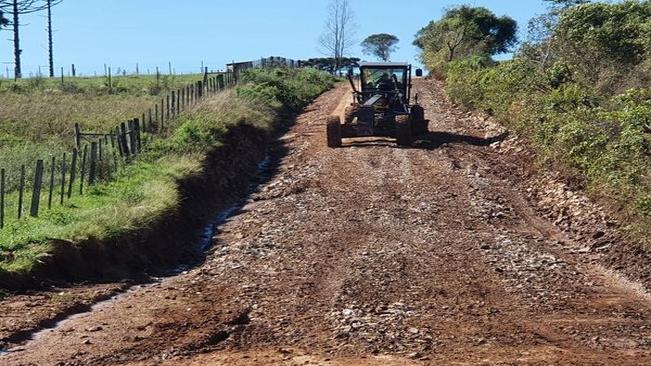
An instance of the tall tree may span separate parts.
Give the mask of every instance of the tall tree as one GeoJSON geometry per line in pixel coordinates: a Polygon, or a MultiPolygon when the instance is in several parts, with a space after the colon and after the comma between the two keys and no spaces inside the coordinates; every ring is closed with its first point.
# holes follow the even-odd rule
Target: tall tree
{"type": "Polygon", "coordinates": [[[508,16],[498,17],[489,10],[483,7],[474,7],[465,5],[448,9],[442,19],[430,22],[430,24],[418,32],[414,44],[423,50],[422,59],[431,67],[437,67],[446,62],[470,55],[491,56],[509,51],[516,43],[517,22],[508,16]]]}
{"type": "Polygon", "coordinates": [[[63,0],[0,0],[0,11],[1,11],[11,16],[11,20],[10,23],[13,28],[13,33],[14,37],[13,41],[14,47],[15,71],[15,78],[17,79],[22,77],[21,57],[22,51],[20,47],[20,16],[23,15],[42,11],[61,2],[63,0]]]}
{"type": "Polygon", "coordinates": [[[395,35],[383,33],[379,34],[374,34],[366,38],[361,44],[364,54],[372,55],[383,61],[389,61],[391,54],[397,50],[396,44],[400,41],[395,35]]]}
{"type": "Polygon", "coordinates": [[[331,0],[328,9],[328,18],[327,18],[324,31],[319,40],[319,43],[324,54],[335,59],[335,64],[337,71],[342,65],[342,59],[348,52],[354,43],[354,15],[349,0],[331,0]]]}

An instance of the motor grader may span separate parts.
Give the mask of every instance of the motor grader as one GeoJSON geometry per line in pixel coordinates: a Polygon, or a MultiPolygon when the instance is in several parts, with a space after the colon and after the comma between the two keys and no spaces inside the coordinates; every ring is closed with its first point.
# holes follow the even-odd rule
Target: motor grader
{"type": "Polygon", "coordinates": [[[427,133],[429,121],[424,119],[424,110],[418,103],[416,95],[414,104],[411,104],[411,92],[412,86],[411,65],[404,63],[360,63],[359,87],[352,76],[348,76],[353,92],[353,103],[345,108],[344,116],[332,115],[327,118],[327,143],[329,147],[336,148],[342,146],[342,138],[366,137],[373,136],[395,138],[398,146],[411,146],[414,136],[427,133]]]}

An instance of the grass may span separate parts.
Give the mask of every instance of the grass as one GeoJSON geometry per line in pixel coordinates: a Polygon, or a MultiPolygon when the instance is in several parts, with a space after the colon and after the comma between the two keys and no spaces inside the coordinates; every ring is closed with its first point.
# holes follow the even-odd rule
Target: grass
{"type": "MultiPolygon", "coordinates": [[[[162,76],[159,81],[155,76],[127,76],[114,78],[112,91],[107,85],[108,80],[102,77],[88,78],[66,78],[62,87],[60,79],[34,78],[11,81],[0,81],[0,133],[0,168],[6,169],[9,177],[14,179],[9,182],[9,189],[15,189],[21,165],[26,165],[29,177],[37,159],[45,159],[47,163],[53,155],[60,160],[64,152],[70,152],[74,145],[74,124],[79,123],[84,132],[107,132],[122,122],[140,116],[161,100],[159,94],[180,88],[202,79],[202,75],[162,76]]],[[[57,169],[57,177],[61,174],[57,169]]]]}
{"type": "MultiPolygon", "coordinates": [[[[166,138],[155,140],[147,146],[146,150],[132,165],[127,165],[115,180],[94,185],[84,196],[75,195],[62,206],[57,205],[51,210],[46,210],[37,218],[28,218],[18,221],[12,213],[5,229],[0,230],[0,271],[25,274],[31,272],[41,259],[52,254],[52,240],[62,240],[81,245],[88,239],[111,240],[130,232],[146,228],[179,208],[182,200],[178,187],[179,181],[200,173],[206,156],[222,144],[221,137],[234,125],[244,123],[254,126],[261,132],[270,130],[283,111],[298,108],[332,86],[334,80],[329,76],[313,70],[259,70],[248,73],[243,79],[243,83],[235,90],[224,91],[205,101],[176,120],[166,138]]],[[[16,207],[16,192],[7,197],[9,207],[16,207]]],[[[99,99],[98,108],[108,107],[111,102],[99,99]]],[[[46,193],[40,201],[43,208],[46,204],[46,193]]]]}

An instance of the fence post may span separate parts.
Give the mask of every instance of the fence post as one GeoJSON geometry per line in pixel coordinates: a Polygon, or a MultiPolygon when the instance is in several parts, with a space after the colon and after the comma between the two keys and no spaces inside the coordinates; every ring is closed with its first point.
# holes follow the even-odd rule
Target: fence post
{"type": "MultiPolygon", "coordinates": [[[[77,148],[73,148],[72,155],[70,179],[69,183],[67,196],[70,199],[72,195],[73,185],[76,178],[77,164],[78,157],[79,153],[77,148]]],[[[62,179],[62,191],[64,191],[65,183],[65,179],[62,179]]],[[[62,170],[63,172],[62,174],[65,178],[65,163],[62,170]]],[[[64,163],[65,161],[65,152],[64,154],[64,163]]],[[[63,198],[62,201],[63,204],[63,198]]]]}
{"type": "Polygon", "coordinates": [[[136,118],[133,122],[134,132],[134,137],[136,149],[136,152],[140,152],[142,147],[141,124],[140,126],[140,120],[136,118]]]}
{"type": "Polygon", "coordinates": [[[128,145],[126,136],[127,134],[127,130],[126,125],[123,121],[120,125],[120,128],[119,141],[122,146],[122,150],[126,159],[129,159],[130,155],[130,149],[128,145]]]}
{"type": "Polygon", "coordinates": [[[81,168],[80,181],[80,195],[83,195],[83,190],[84,182],[86,171],[86,163],[87,159],[88,145],[85,145],[84,148],[82,158],[81,168]]]}
{"type": "Polygon", "coordinates": [[[137,147],[135,131],[134,124],[134,120],[130,120],[127,125],[128,129],[129,137],[129,143],[130,151],[131,155],[135,156],[137,153],[137,147]]]}
{"type": "Polygon", "coordinates": [[[146,113],[143,113],[142,116],[142,128],[143,132],[146,131],[146,113]]]}
{"type": "Polygon", "coordinates": [[[88,182],[89,186],[95,184],[96,180],[97,170],[98,146],[98,142],[91,142],[90,163],[89,175],[89,179],[88,182]]]}
{"type": "Polygon", "coordinates": [[[104,147],[103,140],[100,138],[98,142],[98,155],[97,172],[97,176],[99,180],[105,179],[104,174],[103,160],[104,152],[104,147]]]}
{"type": "Polygon", "coordinates": [[[62,172],[61,182],[60,197],[60,204],[63,205],[64,201],[65,192],[65,188],[66,168],[66,162],[67,158],[66,153],[64,153],[62,159],[62,164],[61,168],[62,172]]]}
{"type": "Polygon", "coordinates": [[[180,90],[177,90],[176,99],[176,115],[178,118],[178,114],[180,113],[180,90]]]}
{"type": "Polygon", "coordinates": [[[161,114],[160,118],[159,131],[163,131],[162,130],[164,126],[164,121],[165,117],[164,110],[164,102],[165,98],[161,98],[160,110],[161,114]]]}
{"type": "Polygon", "coordinates": [[[51,161],[51,167],[50,182],[49,186],[48,203],[48,209],[52,209],[53,193],[54,189],[55,171],[56,165],[55,167],[56,161],[56,160],[55,156],[52,156],[51,161]]]}
{"type": "Polygon", "coordinates": [[[156,102],[155,107],[155,119],[158,125],[160,125],[159,114],[158,102],[157,104],[156,102]]]}
{"type": "Polygon", "coordinates": [[[166,95],[166,118],[169,123],[170,117],[170,106],[171,108],[170,101],[170,94],[166,95]]]}
{"type": "Polygon", "coordinates": [[[32,193],[30,211],[30,216],[34,217],[38,217],[40,203],[40,199],[42,187],[42,183],[44,166],[44,160],[38,159],[36,165],[34,175],[34,180],[33,182],[32,193]]]}
{"type": "Polygon", "coordinates": [[[175,91],[171,91],[171,113],[172,117],[176,116],[176,112],[175,108],[176,104],[176,95],[175,91]]]}
{"type": "Polygon", "coordinates": [[[21,170],[19,186],[19,191],[18,212],[18,219],[22,219],[23,209],[24,190],[25,188],[25,165],[21,165],[21,170]]]}
{"type": "Polygon", "coordinates": [[[75,145],[78,149],[80,147],[81,143],[81,129],[79,123],[75,123],[75,145]]]}
{"type": "MultiPolygon", "coordinates": [[[[152,110],[153,109],[149,108],[148,115],[148,122],[149,130],[152,130],[152,122],[153,124],[152,115],[152,110]]],[[[147,131],[147,129],[144,130],[147,131]]]]}
{"type": "Polygon", "coordinates": [[[5,169],[0,169],[0,229],[4,228],[5,214],[5,169]]]}

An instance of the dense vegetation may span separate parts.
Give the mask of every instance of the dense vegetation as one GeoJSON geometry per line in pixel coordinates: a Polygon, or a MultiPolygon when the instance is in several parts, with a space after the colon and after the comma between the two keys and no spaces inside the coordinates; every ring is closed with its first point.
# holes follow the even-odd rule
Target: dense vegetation
{"type": "MultiPolygon", "coordinates": [[[[100,240],[113,238],[135,229],[142,230],[163,216],[177,209],[182,199],[178,187],[179,180],[201,173],[203,161],[210,152],[221,145],[221,137],[234,125],[244,123],[252,125],[261,130],[270,130],[284,112],[301,108],[312,99],[333,85],[334,79],[328,75],[313,69],[275,69],[246,71],[237,89],[221,92],[175,120],[167,137],[153,141],[135,162],[127,166],[113,182],[94,185],[85,196],[74,196],[63,205],[44,212],[37,218],[26,218],[20,221],[9,221],[7,227],[0,231],[0,270],[21,273],[29,272],[38,259],[52,252],[51,240],[55,239],[79,243],[89,238],[100,240]]],[[[9,196],[8,201],[16,200],[15,196],[9,196]]]]}
{"type": "Polygon", "coordinates": [[[470,52],[464,57],[443,63],[433,52],[442,47],[432,43],[424,46],[423,58],[429,66],[440,71],[445,76],[448,93],[451,99],[468,107],[487,111],[529,139],[543,161],[584,177],[590,192],[599,197],[606,197],[618,204],[630,224],[629,231],[648,243],[651,232],[651,1],[630,1],[615,3],[587,3],[583,1],[555,1],[549,12],[534,19],[529,26],[529,38],[517,51],[512,61],[496,62],[490,57],[492,52],[470,52]]]}

